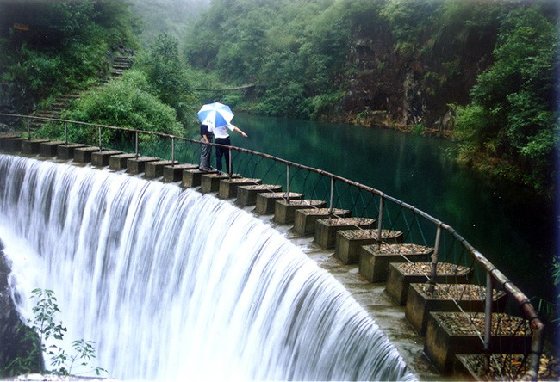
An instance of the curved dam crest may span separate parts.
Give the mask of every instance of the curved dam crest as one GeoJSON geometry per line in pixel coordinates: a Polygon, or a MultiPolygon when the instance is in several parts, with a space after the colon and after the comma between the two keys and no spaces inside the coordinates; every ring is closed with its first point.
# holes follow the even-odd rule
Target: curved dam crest
{"type": "Polygon", "coordinates": [[[297,247],[269,225],[224,201],[189,189],[96,169],[0,155],[0,234],[6,247],[5,253],[12,263],[11,290],[22,317],[30,317],[32,307],[27,297],[33,288],[49,288],[56,293],[62,312],[61,320],[68,329],[65,340],[84,339],[94,341],[98,352],[95,364],[108,370],[111,378],[158,380],[410,380],[416,379],[394,347],[371,318],[332,275],[320,268],[297,247]]]}

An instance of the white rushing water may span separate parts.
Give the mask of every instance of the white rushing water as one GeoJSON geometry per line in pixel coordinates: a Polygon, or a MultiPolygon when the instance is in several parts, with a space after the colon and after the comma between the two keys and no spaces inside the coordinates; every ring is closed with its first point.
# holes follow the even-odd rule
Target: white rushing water
{"type": "Polygon", "coordinates": [[[22,317],[30,317],[31,303],[28,297],[33,288],[53,289],[61,310],[60,319],[68,329],[66,340],[86,339],[95,342],[98,357],[92,363],[108,370],[110,377],[119,379],[172,380],[414,380],[397,352],[367,314],[332,276],[320,268],[294,245],[267,224],[224,201],[176,186],[102,170],[0,155],[0,237],[5,243],[5,253],[12,265],[10,284],[22,317]]]}

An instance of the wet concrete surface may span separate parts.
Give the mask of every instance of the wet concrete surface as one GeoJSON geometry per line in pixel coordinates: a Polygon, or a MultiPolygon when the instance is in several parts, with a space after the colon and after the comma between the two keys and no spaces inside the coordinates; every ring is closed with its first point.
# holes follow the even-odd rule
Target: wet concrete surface
{"type": "MultiPolygon", "coordinates": [[[[444,376],[439,373],[427,358],[423,351],[424,345],[424,338],[418,335],[406,318],[404,306],[395,305],[385,291],[385,283],[371,283],[358,273],[358,264],[344,265],[334,257],[334,250],[322,250],[313,241],[313,237],[301,237],[292,231],[292,226],[275,224],[272,219],[273,215],[254,215],[269,224],[288,238],[291,242],[295,244],[322,268],[326,270],[348,290],[356,300],[373,319],[399,352],[412,372],[421,380],[427,381],[454,380],[452,376],[444,376]]],[[[246,207],[246,211],[251,212],[252,207],[246,207]]]]}

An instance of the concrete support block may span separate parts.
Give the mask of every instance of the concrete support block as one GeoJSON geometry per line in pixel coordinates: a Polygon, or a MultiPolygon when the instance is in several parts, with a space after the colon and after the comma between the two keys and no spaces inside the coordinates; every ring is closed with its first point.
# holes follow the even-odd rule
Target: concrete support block
{"type": "Polygon", "coordinates": [[[428,261],[434,249],[411,243],[400,243],[396,244],[384,243],[374,243],[376,244],[365,245],[360,248],[359,259],[359,273],[369,281],[373,283],[384,282],[387,280],[389,269],[389,263],[394,262],[405,262],[428,261]]]}
{"type": "Polygon", "coordinates": [[[313,208],[311,209],[300,209],[296,211],[293,231],[297,234],[303,236],[310,235],[314,235],[315,229],[315,223],[318,219],[333,218],[345,218],[351,216],[351,212],[347,210],[332,208],[334,209],[326,208],[313,208]]]}
{"type": "Polygon", "coordinates": [[[274,221],[279,224],[293,224],[295,220],[295,211],[299,209],[308,209],[312,207],[320,208],[326,206],[326,201],[322,200],[288,200],[280,199],[276,201],[275,206],[274,221]]]}
{"type": "Polygon", "coordinates": [[[361,246],[376,243],[380,241],[394,243],[402,242],[403,236],[402,231],[381,230],[381,240],[378,236],[378,230],[346,230],[337,232],[337,235],[335,247],[335,257],[345,264],[354,264],[358,263],[359,257],[359,251],[361,246]]]}
{"type": "MultiPolygon", "coordinates": [[[[484,312],[470,315],[460,314],[453,312],[431,312],[427,325],[424,351],[427,356],[442,373],[449,373],[453,371],[457,362],[456,354],[479,354],[484,352],[482,343],[479,333],[484,333],[484,312]]],[[[524,353],[531,348],[531,342],[530,331],[523,329],[529,327],[528,322],[521,318],[508,315],[504,313],[492,313],[492,322],[501,324],[493,326],[491,331],[489,353],[511,354],[524,353]]]]}
{"type": "MultiPolygon", "coordinates": [[[[165,166],[170,165],[174,162],[167,160],[160,160],[158,161],[154,161],[146,162],[145,167],[145,177],[151,179],[163,176],[163,171],[165,166]]],[[[174,163],[175,165],[179,162],[175,161],[174,163]]]]}
{"type": "Polygon", "coordinates": [[[127,165],[128,159],[130,159],[135,158],[135,154],[123,153],[125,154],[121,154],[110,156],[109,161],[109,168],[112,170],[116,171],[123,170],[127,169],[127,165]]]}
{"type": "Polygon", "coordinates": [[[328,218],[326,219],[317,219],[315,223],[314,241],[321,249],[331,249],[335,247],[336,241],[336,235],[338,231],[357,229],[361,228],[364,229],[369,229],[375,227],[376,220],[368,218],[328,218]]]}
{"type": "MultiPolygon", "coordinates": [[[[425,283],[429,279],[431,272],[431,262],[401,263],[389,263],[389,273],[386,285],[386,292],[398,305],[405,305],[408,297],[408,288],[411,283],[425,283]]],[[[437,266],[437,276],[435,282],[448,284],[467,283],[471,272],[470,268],[445,262],[440,262],[437,266]]]]}
{"type": "Polygon", "coordinates": [[[48,141],[40,144],[39,155],[42,157],[48,157],[48,158],[57,156],[58,148],[58,146],[64,144],[64,142],[60,141],[48,141]]]}
{"type": "Polygon", "coordinates": [[[9,153],[20,152],[22,148],[22,144],[23,138],[13,135],[8,135],[6,136],[0,140],[0,150],[9,153]]]}
{"type": "Polygon", "coordinates": [[[261,193],[270,193],[281,192],[282,188],[280,185],[259,184],[257,185],[241,185],[237,187],[237,198],[235,204],[241,207],[251,206],[255,206],[256,204],[257,195],[261,193]]]}
{"type": "Polygon", "coordinates": [[[91,163],[92,153],[96,151],[100,151],[100,148],[95,146],[87,146],[85,147],[79,147],[74,149],[74,162],[79,163],[91,163]]]}
{"type": "Polygon", "coordinates": [[[127,162],[127,171],[128,173],[137,175],[141,173],[145,172],[146,164],[152,162],[159,161],[160,159],[156,157],[145,157],[141,156],[137,158],[129,158],[127,162]]]}
{"type": "Polygon", "coordinates": [[[93,152],[91,158],[91,162],[93,166],[102,168],[105,167],[109,165],[109,161],[111,156],[122,154],[122,151],[108,150],[105,150],[101,151],[93,152]]]}
{"type": "MultiPolygon", "coordinates": [[[[231,178],[229,175],[221,173],[210,173],[202,175],[200,193],[209,193],[218,192],[220,187],[220,180],[231,178]]],[[[235,174],[231,176],[237,178],[241,176],[235,174]]]]}
{"type": "Polygon", "coordinates": [[[164,182],[175,182],[182,181],[183,177],[183,173],[185,170],[196,169],[199,167],[195,164],[185,163],[186,164],[165,165],[163,168],[163,172],[164,182]]]}
{"type": "Polygon", "coordinates": [[[22,148],[21,146],[21,149],[22,153],[31,155],[35,154],[39,154],[40,150],[40,146],[42,142],[43,143],[50,141],[47,139],[25,139],[21,141],[22,148]]]}
{"type": "MultiPolygon", "coordinates": [[[[429,313],[435,311],[459,311],[459,308],[466,312],[482,312],[485,308],[486,287],[470,284],[438,284],[434,286],[433,293],[428,293],[427,289],[429,285],[425,283],[412,283],[409,285],[405,313],[406,317],[418,333],[423,336],[425,335],[429,313]]],[[[503,309],[505,301],[505,293],[501,292],[496,292],[493,297],[493,312],[497,309],[503,309]]]]}
{"type": "Polygon", "coordinates": [[[237,178],[228,178],[220,180],[219,188],[218,193],[218,198],[223,199],[229,199],[237,197],[237,190],[239,186],[255,185],[261,183],[261,179],[248,178],[241,177],[237,178]]]}
{"type": "Polygon", "coordinates": [[[86,145],[80,144],[62,144],[57,147],[57,155],[58,159],[65,160],[73,160],[74,158],[74,153],[75,149],[79,148],[86,147],[86,145]]]}
{"type": "Polygon", "coordinates": [[[275,205],[276,201],[281,199],[300,200],[303,198],[303,194],[295,193],[291,192],[289,195],[285,192],[277,192],[273,193],[261,193],[257,194],[256,205],[254,211],[255,213],[263,215],[275,213],[275,205]]]}
{"type": "Polygon", "coordinates": [[[210,171],[206,171],[197,168],[193,169],[188,169],[184,171],[183,170],[182,186],[186,188],[192,188],[201,186],[202,180],[202,175],[207,174],[216,173],[218,172],[214,170],[210,171]]]}

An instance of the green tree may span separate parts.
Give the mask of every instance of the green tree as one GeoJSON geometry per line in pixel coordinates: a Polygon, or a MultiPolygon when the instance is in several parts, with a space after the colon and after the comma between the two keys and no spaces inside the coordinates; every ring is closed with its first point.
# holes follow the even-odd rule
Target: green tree
{"type": "Polygon", "coordinates": [[[476,84],[472,90],[472,102],[465,108],[460,108],[456,136],[461,139],[461,154],[470,160],[474,160],[474,155],[499,158],[517,169],[511,176],[522,181],[541,192],[549,192],[552,184],[553,176],[553,156],[558,126],[556,126],[554,76],[559,64],[556,58],[558,39],[555,25],[534,7],[514,9],[504,20],[494,52],[494,64],[479,76],[476,84]]]}
{"type": "MultiPolygon", "coordinates": [[[[137,70],[128,70],[120,79],[111,81],[105,86],[86,92],[67,110],[62,114],[65,119],[158,132],[179,136],[183,136],[183,129],[177,121],[175,109],[161,102],[148,82],[144,73],[137,70]]],[[[98,144],[98,133],[96,129],[85,127],[73,126],[69,130],[69,141],[93,144],[98,144]]],[[[114,130],[104,129],[102,139],[103,146],[133,142],[129,134],[114,130]]],[[[53,138],[64,139],[64,132],[59,125],[47,125],[38,132],[38,136],[43,136],[53,138]]]]}
{"type": "Polygon", "coordinates": [[[13,2],[0,2],[0,45],[4,56],[0,61],[0,81],[12,84],[14,90],[13,95],[18,101],[18,106],[23,109],[32,109],[39,100],[74,89],[87,87],[108,73],[107,52],[117,39],[122,44],[132,44],[131,21],[126,5],[120,0],[95,1],[91,0],[62,0],[54,2],[33,1],[13,2]],[[23,29],[14,28],[14,24],[26,25],[23,29]]]}
{"type": "Polygon", "coordinates": [[[178,46],[177,40],[166,34],[160,34],[150,47],[147,53],[142,56],[138,64],[141,69],[146,73],[148,82],[151,84],[160,100],[174,108],[176,110],[178,118],[185,126],[189,124],[189,113],[192,113],[191,107],[195,99],[193,95],[189,81],[186,67],[179,57],[178,46]]]}
{"type": "MultiPolygon", "coordinates": [[[[35,343],[39,342],[39,346],[35,346],[27,356],[17,358],[8,365],[0,369],[0,375],[13,376],[20,374],[38,371],[42,373],[49,372],[61,375],[71,375],[77,366],[88,367],[91,360],[97,358],[93,342],[82,339],[72,342],[73,353],[68,353],[60,344],[64,337],[67,330],[63,325],[61,321],[57,321],[56,316],[60,310],[53,290],[36,288],[32,292],[31,297],[34,301],[33,312],[33,318],[28,321],[29,327],[25,327],[24,333],[35,343]],[[38,356],[40,357],[47,354],[51,359],[51,365],[55,369],[49,370],[42,366],[40,370],[35,370],[36,366],[31,362],[38,356]]],[[[97,376],[108,371],[100,367],[95,367],[94,370],[97,376]]]]}

